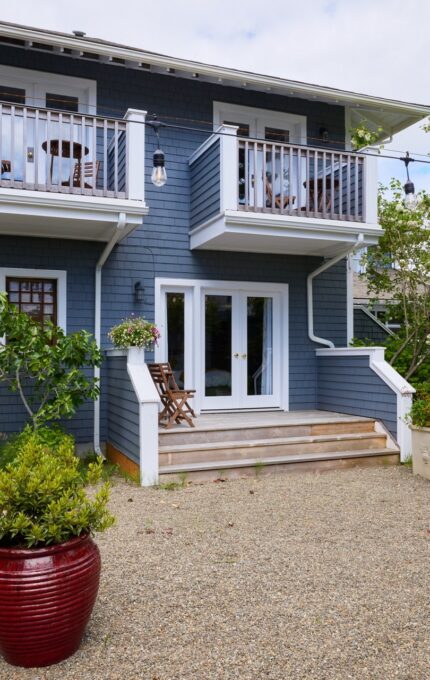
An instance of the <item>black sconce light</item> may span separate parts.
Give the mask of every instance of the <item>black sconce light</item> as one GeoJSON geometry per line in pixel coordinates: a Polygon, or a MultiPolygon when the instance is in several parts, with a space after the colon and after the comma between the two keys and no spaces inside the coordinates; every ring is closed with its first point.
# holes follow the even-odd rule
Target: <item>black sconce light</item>
{"type": "Polygon", "coordinates": [[[407,176],[407,180],[404,186],[405,196],[404,203],[406,208],[413,210],[417,205],[417,198],[415,194],[415,190],[414,183],[410,180],[408,167],[410,162],[415,160],[409,157],[409,152],[406,152],[406,156],[400,159],[405,163],[406,170],[407,176]]]}
{"type": "Polygon", "coordinates": [[[142,285],[141,281],[137,281],[134,285],[134,298],[135,302],[142,302],[144,299],[144,288],[142,285]]]}
{"type": "Polygon", "coordinates": [[[165,157],[164,152],[160,149],[159,128],[165,126],[164,123],[157,120],[157,116],[154,114],[152,121],[148,121],[147,125],[153,129],[157,139],[157,148],[153,155],[153,168],[151,176],[151,180],[154,185],[161,188],[167,181],[167,175],[165,167],[165,157]]]}

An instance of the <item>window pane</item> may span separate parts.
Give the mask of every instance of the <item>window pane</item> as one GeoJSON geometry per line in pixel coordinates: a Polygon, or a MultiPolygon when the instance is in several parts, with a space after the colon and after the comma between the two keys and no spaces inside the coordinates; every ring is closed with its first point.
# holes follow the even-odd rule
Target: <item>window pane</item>
{"type": "Polygon", "coordinates": [[[232,350],[231,346],[232,330],[232,297],[221,295],[206,295],[205,301],[205,396],[230,396],[232,387],[232,350]]]}
{"type": "Polygon", "coordinates": [[[44,319],[48,319],[56,324],[57,313],[56,304],[57,280],[28,279],[23,278],[6,278],[6,290],[9,296],[9,300],[13,303],[23,312],[28,314],[34,319],[42,323],[44,319]]]}
{"type": "Polygon", "coordinates": [[[79,101],[77,97],[67,95],[51,93],[46,93],[46,108],[76,112],[78,111],[78,107],[79,101]]]}
{"type": "Polygon", "coordinates": [[[12,87],[8,85],[0,85],[0,101],[7,102],[13,104],[18,104],[25,105],[25,100],[26,94],[25,89],[18,88],[12,87]]]}
{"type": "Polygon", "coordinates": [[[273,332],[272,298],[266,297],[248,297],[247,310],[247,381],[248,395],[267,395],[273,393],[273,362],[272,358],[273,332]]]}
{"type": "Polygon", "coordinates": [[[265,127],[265,140],[281,143],[289,143],[289,130],[284,130],[271,127],[265,127]]]}
{"type": "Polygon", "coordinates": [[[167,336],[168,358],[176,379],[178,386],[182,388],[185,382],[184,367],[184,342],[185,320],[184,313],[185,297],[185,293],[166,293],[167,317],[167,336]]]}

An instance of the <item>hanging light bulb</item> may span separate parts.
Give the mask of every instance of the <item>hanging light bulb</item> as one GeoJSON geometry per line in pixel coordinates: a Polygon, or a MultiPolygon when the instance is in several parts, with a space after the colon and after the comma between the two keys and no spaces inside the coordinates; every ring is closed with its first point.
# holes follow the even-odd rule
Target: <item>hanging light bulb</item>
{"type": "Polygon", "coordinates": [[[407,180],[404,186],[405,197],[404,202],[406,209],[412,210],[416,208],[418,202],[417,197],[415,193],[415,189],[414,184],[410,179],[409,174],[409,168],[408,170],[409,163],[415,160],[409,157],[409,152],[406,152],[406,156],[401,159],[405,164],[407,176],[407,180]]]}
{"type": "Polygon", "coordinates": [[[167,173],[165,167],[165,156],[163,150],[157,149],[153,155],[153,168],[151,176],[151,180],[154,185],[158,187],[162,187],[166,183],[167,179],[167,173]]]}
{"type": "Polygon", "coordinates": [[[148,121],[146,124],[154,130],[157,140],[157,148],[153,155],[153,167],[151,177],[152,183],[157,187],[161,187],[167,182],[167,174],[165,166],[165,153],[160,149],[159,128],[165,125],[156,119],[158,118],[154,113],[152,121],[148,121]]]}

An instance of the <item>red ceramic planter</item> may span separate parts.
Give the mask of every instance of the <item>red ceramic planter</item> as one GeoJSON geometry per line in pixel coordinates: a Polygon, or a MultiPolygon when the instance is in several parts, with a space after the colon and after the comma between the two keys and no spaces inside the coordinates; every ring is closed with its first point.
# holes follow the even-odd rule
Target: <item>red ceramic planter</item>
{"type": "Polygon", "coordinates": [[[100,556],[98,548],[89,535],[85,535],[71,539],[63,544],[33,549],[0,548],[0,652],[10,664],[23,667],[39,667],[54,664],[70,656],[78,649],[97,596],[100,572],[100,556]]]}

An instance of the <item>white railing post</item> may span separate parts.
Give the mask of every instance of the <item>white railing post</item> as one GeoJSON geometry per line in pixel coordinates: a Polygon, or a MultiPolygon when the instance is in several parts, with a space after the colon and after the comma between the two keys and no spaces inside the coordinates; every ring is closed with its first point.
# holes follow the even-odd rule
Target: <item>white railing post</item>
{"type": "Polygon", "coordinates": [[[144,360],[144,352],[128,350],[127,371],[133,386],[139,405],[139,445],[140,481],[142,486],[151,486],[157,484],[159,467],[158,434],[158,418],[160,401],[157,390],[144,360]]]}
{"type": "Polygon", "coordinates": [[[217,131],[220,135],[220,194],[221,212],[228,210],[237,210],[239,197],[239,164],[238,143],[237,136],[238,126],[225,124],[219,127],[217,131]]]}
{"type": "Polygon", "coordinates": [[[126,192],[127,198],[134,200],[144,201],[145,197],[145,120],[147,112],[134,109],[128,109],[124,117],[127,122],[126,139],[126,192]]]}
{"type": "Polygon", "coordinates": [[[377,224],[378,221],[377,208],[378,176],[377,171],[377,157],[369,154],[367,154],[364,160],[364,178],[362,191],[363,195],[364,221],[368,224],[377,224]]]}

